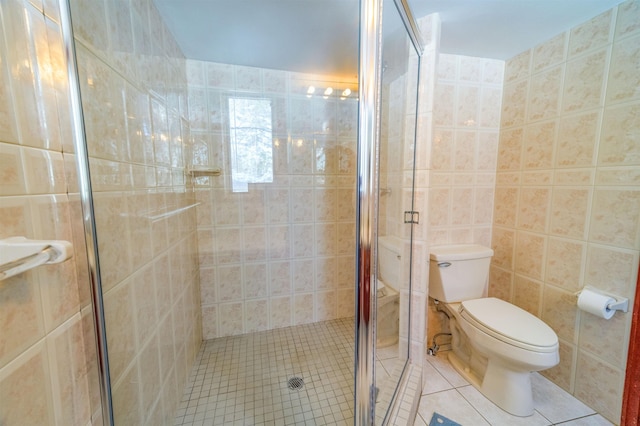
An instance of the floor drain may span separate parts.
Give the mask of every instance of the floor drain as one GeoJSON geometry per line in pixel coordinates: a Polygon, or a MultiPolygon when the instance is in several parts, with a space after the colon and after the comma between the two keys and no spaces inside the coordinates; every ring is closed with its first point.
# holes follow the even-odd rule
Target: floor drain
{"type": "Polygon", "coordinates": [[[303,378],[299,377],[293,377],[288,380],[288,388],[292,390],[297,390],[302,388],[304,384],[303,378]]]}

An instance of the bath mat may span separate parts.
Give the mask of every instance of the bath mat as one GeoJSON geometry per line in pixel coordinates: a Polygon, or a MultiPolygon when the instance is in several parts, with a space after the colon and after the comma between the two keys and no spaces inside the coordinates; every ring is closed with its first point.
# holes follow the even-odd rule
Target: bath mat
{"type": "Polygon", "coordinates": [[[429,423],[429,426],[463,426],[458,423],[451,420],[435,412],[434,413],[429,423]]]}

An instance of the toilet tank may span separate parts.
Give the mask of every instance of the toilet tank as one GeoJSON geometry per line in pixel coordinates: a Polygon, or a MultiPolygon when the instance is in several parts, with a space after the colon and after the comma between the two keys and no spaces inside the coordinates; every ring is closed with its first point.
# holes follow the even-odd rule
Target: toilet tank
{"type": "Polygon", "coordinates": [[[490,260],[493,254],[493,250],[484,246],[472,244],[435,246],[430,249],[429,296],[440,301],[450,303],[486,297],[490,260]]]}
{"type": "Polygon", "coordinates": [[[380,236],[378,239],[378,279],[382,280],[384,284],[396,289],[400,288],[400,274],[402,270],[402,240],[396,237],[390,236],[380,236]]]}

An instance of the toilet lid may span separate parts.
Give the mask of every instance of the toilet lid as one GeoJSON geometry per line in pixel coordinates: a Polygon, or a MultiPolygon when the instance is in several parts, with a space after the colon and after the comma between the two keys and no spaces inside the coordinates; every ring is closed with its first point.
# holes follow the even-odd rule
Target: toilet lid
{"type": "Polygon", "coordinates": [[[543,321],[526,311],[500,299],[494,298],[483,298],[461,302],[460,314],[479,329],[500,340],[525,349],[541,352],[549,352],[557,350],[558,340],[556,333],[543,321]]]}

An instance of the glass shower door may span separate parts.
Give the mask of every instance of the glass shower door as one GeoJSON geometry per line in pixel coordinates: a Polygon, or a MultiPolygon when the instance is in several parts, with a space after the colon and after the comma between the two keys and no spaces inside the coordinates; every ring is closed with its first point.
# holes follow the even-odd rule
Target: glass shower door
{"type": "Polygon", "coordinates": [[[383,4],[382,61],[380,110],[377,241],[377,260],[376,361],[375,380],[378,391],[376,410],[376,424],[382,424],[390,416],[393,399],[409,360],[411,308],[411,273],[413,225],[419,218],[413,207],[414,193],[414,162],[419,69],[419,53],[403,21],[404,7],[392,0],[385,0],[383,4]]]}
{"type": "Polygon", "coordinates": [[[358,161],[357,248],[355,409],[356,424],[389,424],[399,409],[398,398],[400,386],[409,371],[411,339],[411,267],[413,236],[413,223],[418,223],[418,214],[413,208],[416,118],[421,47],[416,27],[407,4],[401,0],[361,0],[358,161]]]}

